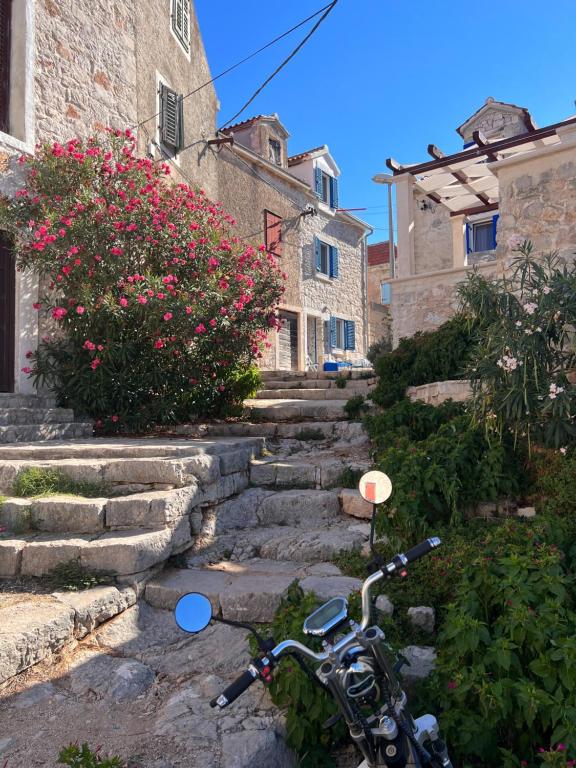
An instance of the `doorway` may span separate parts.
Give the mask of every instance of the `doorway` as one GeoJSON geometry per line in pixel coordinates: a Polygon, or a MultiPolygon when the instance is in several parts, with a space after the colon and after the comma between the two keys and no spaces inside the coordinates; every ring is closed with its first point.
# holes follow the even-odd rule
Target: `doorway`
{"type": "Polygon", "coordinates": [[[14,392],[15,341],[15,260],[11,242],[5,233],[0,233],[0,392],[14,392]]]}
{"type": "Polygon", "coordinates": [[[282,324],[279,334],[279,368],[282,370],[298,370],[298,319],[295,314],[287,312],[281,312],[280,317],[282,324]]]}

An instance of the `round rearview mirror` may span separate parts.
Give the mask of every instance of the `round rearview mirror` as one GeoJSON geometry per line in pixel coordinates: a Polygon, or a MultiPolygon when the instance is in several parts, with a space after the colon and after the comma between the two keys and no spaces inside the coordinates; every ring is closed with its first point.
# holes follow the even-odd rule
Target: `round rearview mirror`
{"type": "Polygon", "coordinates": [[[359,482],[359,491],[364,500],[374,504],[380,504],[386,501],[392,495],[392,483],[389,477],[385,473],[378,471],[370,471],[362,476],[359,482]]]}
{"type": "Polygon", "coordinates": [[[212,607],[210,601],[205,595],[198,593],[188,593],[179,599],[174,611],[175,620],[179,628],[189,633],[198,633],[205,629],[210,623],[212,616],[212,607]]]}

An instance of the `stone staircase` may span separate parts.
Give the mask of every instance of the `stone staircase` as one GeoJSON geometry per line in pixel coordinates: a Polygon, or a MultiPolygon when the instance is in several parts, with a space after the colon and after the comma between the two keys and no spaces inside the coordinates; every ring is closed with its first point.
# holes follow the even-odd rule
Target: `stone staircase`
{"type": "Polygon", "coordinates": [[[75,421],[73,410],[56,407],[56,401],[54,397],[35,395],[23,395],[0,393],[0,444],[17,443],[40,440],[74,439],[92,436],[93,428],[92,423],[75,421]]]}
{"type": "Polygon", "coordinates": [[[251,414],[257,418],[284,421],[304,419],[321,420],[342,418],[346,401],[357,395],[369,396],[376,383],[371,369],[349,369],[337,372],[262,371],[263,386],[256,394],[255,398],[246,402],[251,414]]]}

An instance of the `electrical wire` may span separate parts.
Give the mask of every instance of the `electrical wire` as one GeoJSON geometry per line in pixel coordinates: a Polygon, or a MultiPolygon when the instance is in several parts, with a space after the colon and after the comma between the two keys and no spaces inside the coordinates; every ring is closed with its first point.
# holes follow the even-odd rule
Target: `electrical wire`
{"type": "MultiPolygon", "coordinates": [[[[308,22],[328,9],[333,3],[325,6],[303,20],[291,28],[275,38],[260,48],[229,67],[217,75],[181,97],[183,100],[195,94],[204,88],[210,85],[219,79],[253,58],[268,48],[272,46],[308,22]]],[[[149,117],[131,126],[133,128],[139,127],[160,115],[160,110],[149,117]]]]}
{"type": "Polygon", "coordinates": [[[237,119],[242,113],[256,98],[271,81],[291,60],[301,49],[316,31],[335,7],[339,0],[334,0],[327,8],[321,17],[298,45],[282,62],[266,80],[259,87],[235,115],[224,123],[219,130],[221,130],[228,125],[237,119]]]}

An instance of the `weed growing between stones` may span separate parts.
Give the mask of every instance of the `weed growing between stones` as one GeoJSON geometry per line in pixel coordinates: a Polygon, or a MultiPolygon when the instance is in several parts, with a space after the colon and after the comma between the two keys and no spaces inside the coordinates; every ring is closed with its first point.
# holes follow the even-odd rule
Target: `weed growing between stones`
{"type": "MultiPolygon", "coordinates": [[[[48,581],[56,591],[81,591],[105,584],[109,584],[113,582],[113,575],[102,571],[91,571],[85,568],[76,560],[70,560],[70,561],[59,564],[42,579],[48,581]]],[[[80,763],[77,765],[84,765],[80,763]]]]}
{"type": "Polygon", "coordinates": [[[347,384],[347,378],[341,375],[340,375],[335,378],[335,384],[337,388],[342,389],[346,388],[347,384]]]}
{"type": "Polygon", "coordinates": [[[30,467],[20,472],[17,476],[12,489],[13,494],[18,497],[31,498],[46,495],[64,494],[88,497],[99,497],[106,496],[109,490],[105,483],[91,482],[78,482],[72,480],[59,470],[54,470],[35,467],[30,467]]]}
{"type": "Polygon", "coordinates": [[[107,757],[100,754],[102,747],[97,747],[93,752],[85,742],[81,747],[76,744],[72,744],[62,750],[59,755],[58,760],[58,764],[69,766],[71,768],[124,768],[124,764],[119,757],[107,757]]]}
{"type": "Polygon", "coordinates": [[[344,410],[349,420],[354,420],[359,419],[368,407],[365,397],[362,395],[356,395],[348,400],[344,406],[344,410]]]}
{"type": "Polygon", "coordinates": [[[360,469],[353,469],[350,467],[346,467],[342,472],[335,486],[343,488],[354,489],[358,487],[359,480],[364,473],[364,471],[360,469]]]}

